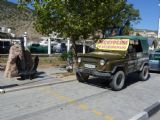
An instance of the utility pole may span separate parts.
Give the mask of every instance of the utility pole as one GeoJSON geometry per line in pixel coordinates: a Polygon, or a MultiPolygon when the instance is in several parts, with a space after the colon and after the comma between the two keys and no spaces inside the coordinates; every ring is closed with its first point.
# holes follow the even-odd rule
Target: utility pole
{"type": "Polygon", "coordinates": [[[24,32],[24,37],[23,35],[24,39],[24,47],[27,47],[27,32],[24,32]]]}

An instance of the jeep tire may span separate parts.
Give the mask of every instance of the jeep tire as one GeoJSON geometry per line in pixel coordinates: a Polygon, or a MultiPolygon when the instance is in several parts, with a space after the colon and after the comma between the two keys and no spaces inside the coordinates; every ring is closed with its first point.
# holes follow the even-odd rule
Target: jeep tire
{"type": "Polygon", "coordinates": [[[76,77],[79,82],[84,82],[88,80],[89,76],[90,75],[86,74],[80,72],[76,72],[76,77]]]}
{"type": "Polygon", "coordinates": [[[141,81],[145,81],[148,80],[149,74],[149,69],[148,65],[145,65],[142,70],[142,71],[139,72],[139,78],[141,81]]]}
{"type": "Polygon", "coordinates": [[[114,75],[112,81],[110,82],[110,86],[112,89],[117,91],[122,89],[124,86],[125,80],[125,76],[124,72],[120,70],[121,71],[117,71],[114,75]]]}

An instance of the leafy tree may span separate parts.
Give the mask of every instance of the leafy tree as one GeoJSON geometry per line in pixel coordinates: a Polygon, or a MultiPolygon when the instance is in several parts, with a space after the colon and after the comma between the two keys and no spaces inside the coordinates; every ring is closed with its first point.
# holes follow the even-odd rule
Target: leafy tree
{"type": "Polygon", "coordinates": [[[28,3],[32,4],[34,9],[37,16],[36,22],[35,23],[35,27],[37,31],[43,34],[48,34],[52,32],[53,31],[57,32],[66,37],[70,37],[72,41],[73,47],[75,51],[75,57],[77,54],[75,47],[75,41],[79,39],[80,35],[81,36],[85,39],[90,35],[94,35],[95,31],[101,30],[104,36],[105,36],[107,30],[111,28],[111,32],[109,33],[112,33],[115,28],[118,28],[118,32],[122,35],[123,31],[127,32],[130,28],[131,22],[134,22],[140,19],[138,10],[135,10],[132,5],[128,4],[126,0],[18,0],[21,6],[29,4],[28,3]]]}
{"type": "Polygon", "coordinates": [[[132,4],[126,4],[122,6],[124,7],[119,11],[116,11],[115,15],[114,16],[111,20],[111,23],[107,25],[110,25],[108,26],[106,25],[105,27],[112,28],[107,30],[110,30],[109,35],[109,37],[116,28],[116,33],[119,35],[128,35],[131,30],[132,32],[131,23],[134,22],[138,22],[140,19],[139,14],[139,10],[134,9],[132,4]]]}

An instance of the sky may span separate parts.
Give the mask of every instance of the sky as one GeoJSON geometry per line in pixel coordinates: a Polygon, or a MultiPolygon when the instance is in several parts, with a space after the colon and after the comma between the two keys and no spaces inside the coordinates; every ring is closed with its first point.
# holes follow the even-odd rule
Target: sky
{"type": "MultiPolygon", "coordinates": [[[[133,28],[138,29],[145,29],[154,30],[158,30],[158,22],[160,15],[160,6],[157,5],[160,3],[160,1],[156,0],[128,0],[128,3],[133,4],[134,8],[138,9],[139,10],[141,19],[139,23],[137,24],[133,24],[133,28]]],[[[7,0],[15,3],[16,3],[17,0],[7,0]]]]}
{"type": "Polygon", "coordinates": [[[139,9],[141,19],[140,23],[133,26],[135,28],[149,29],[152,30],[158,30],[158,22],[160,15],[160,6],[157,5],[160,3],[158,0],[128,0],[128,2],[134,5],[134,8],[139,9]]]}

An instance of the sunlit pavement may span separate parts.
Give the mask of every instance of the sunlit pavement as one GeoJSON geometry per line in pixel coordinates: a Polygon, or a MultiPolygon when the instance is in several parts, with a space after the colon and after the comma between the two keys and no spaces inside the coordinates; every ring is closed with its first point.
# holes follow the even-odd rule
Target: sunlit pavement
{"type": "Polygon", "coordinates": [[[62,73],[67,72],[66,70],[59,68],[54,67],[50,67],[48,68],[38,69],[38,72],[36,77],[38,78],[30,80],[29,79],[23,80],[18,80],[15,78],[5,78],[4,76],[4,72],[0,71],[0,89],[5,88],[10,88],[23,85],[28,84],[36,84],[38,82],[44,83],[49,81],[50,79],[55,78],[54,74],[53,76],[50,76],[51,72],[52,74],[57,73],[62,73]]]}
{"type": "Polygon", "coordinates": [[[92,79],[85,83],[81,83],[74,81],[68,83],[56,84],[55,85],[36,88],[1,94],[0,97],[1,104],[0,105],[0,120],[37,120],[35,119],[42,120],[127,120],[140,112],[144,109],[160,99],[159,93],[160,89],[160,81],[159,77],[160,77],[159,73],[152,73],[150,79],[147,81],[138,81],[135,75],[130,76],[127,80],[126,86],[123,90],[119,91],[112,91],[104,80],[96,79],[92,79]]]}
{"type": "Polygon", "coordinates": [[[149,119],[150,120],[160,120],[160,111],[158,112],[149,119]]]}

